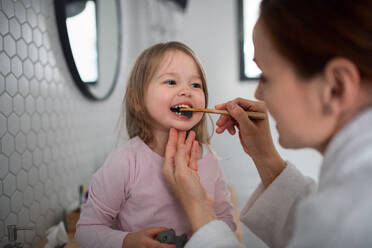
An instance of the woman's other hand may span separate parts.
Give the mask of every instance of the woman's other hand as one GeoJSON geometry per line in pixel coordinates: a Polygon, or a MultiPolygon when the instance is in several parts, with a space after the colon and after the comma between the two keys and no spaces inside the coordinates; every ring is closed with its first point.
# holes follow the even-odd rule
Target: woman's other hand
{"type": "Polygon", "coordinates": [[[163,170],[163,174],[168,184],[183,206],[187,215],[193,232],[194,232],[204,225],[216,218],[213,207],[213,201],[209,194],[200,181],[200,178],[197,172],[197,165],[199,144],[195,139],[195,133],[191,131],[186,139],[186,131],[178,131],[172,127],[169,133],[169,137],[166,149],[163,170]]]}
{"type": "Polygon", "coordinates": [[[176,248],[176,246],[174,245],[161,243],[155,239],[158,233],[159,233],[168,229],[167,228],[161,227],[152,227],[137,232],[129,233],[126,236],[123,241],[123,248],[176,248]]]}
{"type": "Polygon", "coordinates": [[[285,161],[280,156],[275,148],[272,138],[269,125],[268,116],[263,120],[251,120],[245,112],[248,111],[267,113],[266,105],[262,102],[252,101],[241,98],[236,98],[234,100],[221,104],[215,106],[216,109],[226,109],[231,115],[221,115],[215,124],[219,127],[215,130],[218,134],[222,133],[226,130],[233,136],[238,128],[240,141],[244,150],[253,160],[260,175],[262,181],[265,186],[268,186],[285,167],[285,161]]]}

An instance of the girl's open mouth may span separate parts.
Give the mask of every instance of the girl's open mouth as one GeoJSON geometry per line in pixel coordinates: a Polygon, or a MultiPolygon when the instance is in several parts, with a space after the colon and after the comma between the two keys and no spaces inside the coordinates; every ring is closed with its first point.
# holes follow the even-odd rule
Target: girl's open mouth
{"type": "Polygon", "coordinates": [[[192,111],[182,111],[179,109],[184,108],[190,108],[193,106],[183,104],[179,104],[179,105],[172,106],[170,109],[171,111],[183,116],[185,116],[189,118],[193,117],[192,116],[192,111]]]}

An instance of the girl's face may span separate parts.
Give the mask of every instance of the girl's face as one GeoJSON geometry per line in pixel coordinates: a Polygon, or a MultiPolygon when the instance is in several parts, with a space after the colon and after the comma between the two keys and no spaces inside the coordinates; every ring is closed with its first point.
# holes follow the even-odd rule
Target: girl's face
{"type": "Polygon", "coordinates": [[[192,57],[180,51],[170,51],[165,54],[164,58],[158,68],[148,85],[145,94],[145,106],[150,115],[153,120],[152,130],[155,135],[159,132],[168,134],[169,127],[173,127],[182,130],[189,130],[199,122],[202,118],[203,114],[194,112],[191,118],[179,114],[171,111],[171,107],[184,106],[188,106],[194,108],[205,108],[205,96],[202,82],[198,67],[192,57]]]}
{"type": "Polygon", "coordinates": [[[279,142],[283,147],[290,148],[294,148],[311,147],[319,150],[323,150],[334,130],[335,122],[324,114],[324,108],[322,104],[321,96],[324,87],[323,76],[317,76],[309,80],[304,80],[296,74],[292,65],[278,53],[271,42],[271,39],[264,29],[263,23],[259,20],[255,27],[253,35],[253,40],[255,48],[255,61],[261,70],[262,75],[255,93],[256,98],[265,102],[270,113],[276,121],[279,137],[279,142]]]}

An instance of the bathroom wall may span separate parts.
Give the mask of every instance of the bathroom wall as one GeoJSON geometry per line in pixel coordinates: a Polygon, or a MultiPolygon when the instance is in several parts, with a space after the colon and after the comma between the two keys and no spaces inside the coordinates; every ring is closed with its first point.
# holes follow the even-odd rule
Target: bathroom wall
{"type": "Polygon", "coordinates": [[[115,138],[115,127],[119,112],[125,79],[123,75],[128,60],[123,59],[122,66],[123,71],[119,77],[119,82],[112,96],[104,102],[94,103],[84,98],[72,80],[64,59],[58,37],[53,4],[52,0],[19,1],[3,0],[0,4],[0,141],[0,248],[7,243],[7,225],[14,224],[35,227],[33,231],[20,231],[17,238],[29,246],[45,235],[45,230],[62,219],[63,211],[73,206],[78,198],[78,186],[82,183],[88,183],[91,175],[102,163],[114,144],[115,138]]]}
{"type": "MultiPolygon", "coordinates": [[[[173,40],[177,33],[178,21],[183,15],[172,3],[159,0],[121,0],[122,24],[122,58],[118,82],[112,96],[102,102],[92,102],[83,97],[74,83],[66,65],[58,36],[54,10],[53,0],[1,0],[0,5],[0,190],[0,248],[7,243],[7,225],[12,224],[35,227],[32,231],[18,231],[18,240],[25,243],[25,247],[30,247],[44,236],[47,229],[61,220],[65,210],[76,206],[78,198],[78,186],[83,183],[88,185],[92,174],[102,165],[106,157],[116,144],[116,127],[128,72],[135,58],[146,47],[158,41],[173,40]],[[167,24],[171,17],[172,25],[167,24]]],[[[122,134],[125,141],[126,135],[122,134]]]]}
{"type": "MultiPolygon", "coordinates": [[[[82,183],[88,184],[92,173],[101,166],[107,154],[115,144],[115,130],[128,71],[133,61],[141,50],[154,42],[177,39],[191,46],[199,56],[205,68],[209,84],[210,106],[238,96],[252,98],[257,83],[240,82],[238,78],[238,55],[236,1],[216,0],[190,0],[185,14],[175,11],[173,5],[157,0],[122,0],[121,9],[123,16],[123,45],[121,67],[118,83],[112,96],[103,102],[95,103],[84,98],[73,82],[64,59],[56,30],[53,0],[1,0],[0,5],[0,208],[0,248],[7,243],[6,226],[10,224],[33,226],[35,230],[19,232],[19,239],[29,247],[45,235],[45,230],[60,221],[63,215],[63,211],[75,205],[78,198],[78,186],[82,183]]],[[[212,137],[212,146],[222,158],[221,163],[228,182],[236,188],[240,208],[259,181],[258,177],[251,160],[242,152],[238,139],[225,134],[212,137]]],[[[294,151],[286,150],[277,145],[279,150],[284,157],[298,164],[305,174],[316,177],[320,156],[314,152],[306,150],[294,151]]],[[[244,229],[244,238],[249,247],[266,247],[246,229],[244,229]]],[[[277,139],[275,125],[272,121],[274,139],[277,139]]]]}

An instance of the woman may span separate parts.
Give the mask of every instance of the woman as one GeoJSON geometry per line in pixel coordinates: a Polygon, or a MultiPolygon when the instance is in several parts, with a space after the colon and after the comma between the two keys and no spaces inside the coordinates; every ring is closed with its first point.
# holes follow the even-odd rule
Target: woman
{"type": "MultiPolygon", "coordinates": [[[[263,72],[256,91],[256,96],[261,102],[237,99],[215,107],[219,109],[227,109],[232,117],[222,116],[217,122],[217,133],[227,131],[233,135],[237,127],[242,147],[254,162],[262,181],[247,203],[241,214],[241,221],[271,247],[372,247],[372,201],[369,196],[372,179],[372,0],[262,0],[260,16],[254,29],[255,61],[263,72]],[[274,148],[267,119],[263,121],[252,121],[244,114],[245,110],[265,112],[267,109],[276,121],[279,134],[279,143],[285,148],[298,148],[311,147],[325,155],[319,178],[319,185],[309,178],[304,177],[291,163],[282,159],[274,148]]],[[[195,153],[197,147],[191,139],[185,139],[175,130],[171,130],[164,164],[163,173],[168,183],[183,205],[194,233],[186,247],[241,247],[239,243],[225,224],[216,220],[212,201],[198,179],[197,171],[193,170],[197,163],[195,153]]]]}

